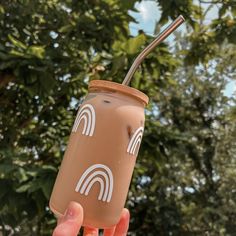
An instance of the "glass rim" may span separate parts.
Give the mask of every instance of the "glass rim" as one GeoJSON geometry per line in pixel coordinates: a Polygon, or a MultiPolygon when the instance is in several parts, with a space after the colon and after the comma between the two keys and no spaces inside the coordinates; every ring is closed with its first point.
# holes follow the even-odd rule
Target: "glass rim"
{"type": "Polygon", "coordinates": [[[147,95],[140,91],[134,88],[130,87],[129,86],[114,82],[105,80],[93,80],[89,82],[89,90],[96,88],[102,89],[106,89],[110,91],[117,92],[119,92],[123,94],[128,95],[139,100],[139,101],[141,100],[145,105],[145,107],[148,103],[149,99],[147,95]]]}

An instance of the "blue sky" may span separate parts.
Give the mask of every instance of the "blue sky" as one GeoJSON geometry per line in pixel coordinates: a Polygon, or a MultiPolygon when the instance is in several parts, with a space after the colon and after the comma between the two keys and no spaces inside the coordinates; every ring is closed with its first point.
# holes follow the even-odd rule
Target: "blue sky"
{"type": "MultiPolygon", "coordinates": [[[[145,33],[154,37],[154,31],[156,23],[157,22],[158,22],[160,18],[161,12],[157,3],[158,2],[152,1],[143,1],[135,4],[135,8],[136,8],[138,12],[131,11],[129,12],[131,16],[132,16],[136,19],[137,23],[130,23],[129,27],[130,27],[131,34],[135,36],[136,35],[138,34],[138,30],[142,29],[145,33]]],[[[236,81],[230,81],[227,85],[225,91],[225,95],[230,97],[231,96],[236,92],[236,81]]],[[[208,12],[208,13],[206,17],[206,23],[207,23],[218,16],[218,9],[216,5],[208,12]]],[[[173,34],[168,37],[167,41],[173,42],[174,40],[174,36],[173,34]]],[[[180,31],[184,31],[185,27],[183,23],[177,30],[180,31]]],[[[204,7],[208,7],[207,3],[204,7]]]]}
{"type": "Polygon", "coordinates": [[[138,23],[130,23],[130,30],[132,35],[137,35],[139,29],[146,31],[144,32],[150,35],[153,35],[154,30],[155,26],[155,23],[159,21],[160,17],[160,13],[161,13],[158,6],[156,2],[152,1],[142,1],[141,3],[137,3],[136,2],[135,7],[138,11],[139,12],[134,12],[130,11],[130,15],[134,17],[138,23]]]}

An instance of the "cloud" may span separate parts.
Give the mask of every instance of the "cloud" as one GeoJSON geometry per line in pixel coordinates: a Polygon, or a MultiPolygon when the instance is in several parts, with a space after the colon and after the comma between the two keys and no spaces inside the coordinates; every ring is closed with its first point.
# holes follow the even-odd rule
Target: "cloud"
{"type": "Polygon", "coordinates": [[[141,17],[144,22],[152,21],[156,21],[158,16],[160,16],[160,12],[157,6],[156,2],[150,1],[142,1],[141,3],[137,3],[136,6],[137,9],[140,13],[141,17]]]}

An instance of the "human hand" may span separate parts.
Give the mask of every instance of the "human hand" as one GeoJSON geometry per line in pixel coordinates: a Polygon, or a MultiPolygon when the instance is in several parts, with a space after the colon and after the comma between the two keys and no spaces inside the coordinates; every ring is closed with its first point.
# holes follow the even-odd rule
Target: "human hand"
{"type": "MultiPolygon", "coordinates": [[[[75,202],[70,202],[69,206],[68,207],[64,216],[58,219],[58,223],[56,227],[53,232],[53,236],[76,236],[79,232],[82,225],[83,219],[83,209],[81,205],[79,203],[75,202]]],[[[122,211],[120,219],[117,225],[113,227],[108,229],[104,229],[104,233],[103,236],[125,236],[127,233],[129,225],[129,221],[130,215],[128,209],[124,208],[122,211]]],[[[98,236],[98,229],[96,228],[85,227],[83,232],[83,236],[98,236]]]]}

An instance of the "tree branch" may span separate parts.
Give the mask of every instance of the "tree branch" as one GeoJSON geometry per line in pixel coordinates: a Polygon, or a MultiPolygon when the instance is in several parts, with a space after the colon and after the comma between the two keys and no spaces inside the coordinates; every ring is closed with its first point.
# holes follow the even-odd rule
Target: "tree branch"
{"type": "Polygon", "coordinates": [[[202,3],[207,4],[211,4],[222,3],[222,1],[208,1],[198,0],[202,3]]]}

